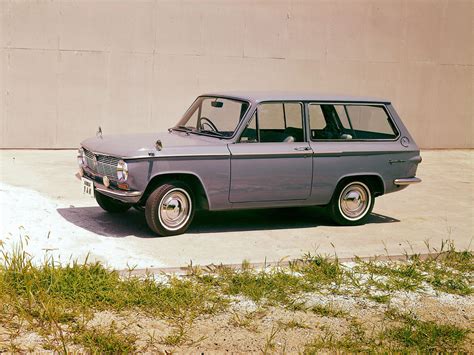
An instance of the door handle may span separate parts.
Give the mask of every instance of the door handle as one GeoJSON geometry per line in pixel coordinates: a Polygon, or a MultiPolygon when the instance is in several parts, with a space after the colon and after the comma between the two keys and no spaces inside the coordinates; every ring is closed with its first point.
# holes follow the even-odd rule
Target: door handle
{"type": "Polygon", "coordinates": [[[401,160],[389,160],[390,165],[391,164],[400,163],[405,163],[406,161],[407,160],[403,160],[399,159],[401,160]]]}
{"type": "Polygon", "coordinates": [[[309,147],[295,147],[294,150],[299,151],[308,151],[312,149],[309,147]]]}

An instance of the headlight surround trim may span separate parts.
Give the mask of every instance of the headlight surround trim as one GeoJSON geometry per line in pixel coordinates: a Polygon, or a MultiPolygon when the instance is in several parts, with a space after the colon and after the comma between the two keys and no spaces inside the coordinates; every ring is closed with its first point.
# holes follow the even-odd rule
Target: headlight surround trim
{"type": "Polygon", "coordinates": [[[128,179],[128,167],[127,163],[122,160],[119,160],[117,164],[117,177],[120,182],[124,182],[125,181],[128,179]]]}
{"type": "Polygon", "coordinates": [[[81,146],[78,150],[77,161],[79,166],[81,167],[86,166],[86,162],[85,157],[84,150],[81,146]]]}

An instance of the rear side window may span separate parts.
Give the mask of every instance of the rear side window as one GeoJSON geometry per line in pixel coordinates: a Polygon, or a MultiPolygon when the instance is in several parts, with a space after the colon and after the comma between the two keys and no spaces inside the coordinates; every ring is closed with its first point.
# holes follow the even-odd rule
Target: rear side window
{"type": "Polygon", "coordinates": [[[343,105],[325,104],[309,104],[309,120],[312,140],[367,140],[394,139],[399,135],[391,119],[383,106],[350,104],[343,105]]]}

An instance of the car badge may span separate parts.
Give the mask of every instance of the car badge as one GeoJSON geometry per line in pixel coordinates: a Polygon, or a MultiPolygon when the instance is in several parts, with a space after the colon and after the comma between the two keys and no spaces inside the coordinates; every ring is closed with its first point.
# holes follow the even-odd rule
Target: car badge
{"type": "Polygon", "coordinates": [[[155,144],[155,146],[156,150],[161,151],[163,147],[161,140],[157,140],[155,144]]]}
{"type": "Polygon", "coordinates": [[[405,137],[402,137],[400,142],[402,146],[407,147],[408,147],[410,142],[409,138],[404,136],[405,137]]]}

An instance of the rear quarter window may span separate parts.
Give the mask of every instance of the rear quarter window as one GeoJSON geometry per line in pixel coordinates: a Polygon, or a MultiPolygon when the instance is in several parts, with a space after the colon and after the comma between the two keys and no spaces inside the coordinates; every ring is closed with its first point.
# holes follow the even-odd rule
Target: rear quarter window
{"type": "Polygon", "coordinates": [[[360,104],[337,104],[313,103],[309,105],[309,120],[311,132],[311,138],[314,140],[392,140],[398,138],[398,132],[392,120],[384,107],[380,105],[360,104]]]}

